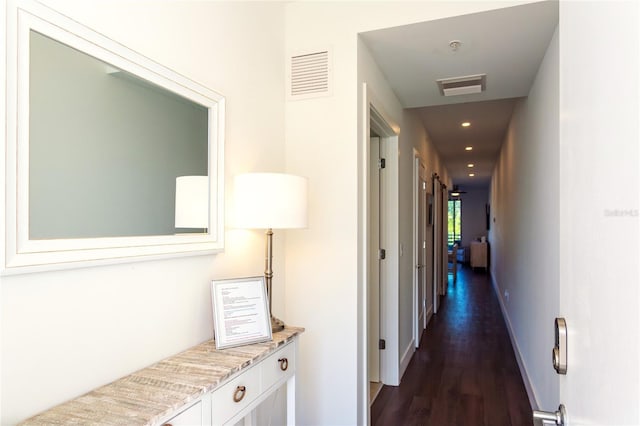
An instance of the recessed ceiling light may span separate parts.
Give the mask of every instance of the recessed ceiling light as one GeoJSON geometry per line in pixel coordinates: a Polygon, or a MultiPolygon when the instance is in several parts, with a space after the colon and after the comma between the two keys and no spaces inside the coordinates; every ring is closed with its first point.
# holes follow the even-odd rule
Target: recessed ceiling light
{"type": "Polygon", "coordinates": [[[472,163],[470,163],[468,164],[467,165],[468,168],[473,168],[474,166],[474,164],[472,163]]]}
{"type": "Polygon", "coordinates": [[[473,177],[476,175],[473,173],[469,173],[468,177],[469,175],[469,177],[473,177]]]}
{"type": "Polygon", "coordinates": [[[472,146],[466,146],[465,149],[466,151],[470,151],[474,149],[473,148],[472,146]]]}
{"type": "Polygon", "coordinates": [[[462,122],[461,125],[463,127],[468,127],[472,124],[469,122],[462,122]]]}

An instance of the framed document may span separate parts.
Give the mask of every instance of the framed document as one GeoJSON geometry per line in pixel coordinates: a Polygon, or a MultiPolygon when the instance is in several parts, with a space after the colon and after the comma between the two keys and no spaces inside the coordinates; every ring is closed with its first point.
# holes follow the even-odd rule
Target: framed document
{"type": "Polygon", "coordinates": [[[263,276],[246,278],[219,280],[213,280],[211,286],[213,313],[215,347],[219,349],[272,340],[272,335],[270,316],[267,301],[265,280],[263,276]]]}

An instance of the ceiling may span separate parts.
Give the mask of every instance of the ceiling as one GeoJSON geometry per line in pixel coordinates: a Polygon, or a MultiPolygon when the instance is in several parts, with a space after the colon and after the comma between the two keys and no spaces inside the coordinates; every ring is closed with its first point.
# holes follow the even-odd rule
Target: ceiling
{"type": "Polygon", "coordinates": [[[488,185],[517,98],[526,97],[558,23],[558,2],[544,1],[472,14],[361,33],[362,38],[403,106],[417,112],[442,158],[455,184],[466,186],[488,185]],[[486,91],[481,93],[447,97],[441,96],[436,79],[479,74],[486,73],[486,91]],[[458,39],[462,45],[455,51],[450,48],[449,43],[458,39]],[[475,177],[469,177],[468,163],[474,164],[475,177]],[[471,122],[471,127],[461,128],[463,121],[471,122]],[[473,145],[473,151],[465,151],[464,146],[473,145]]]}

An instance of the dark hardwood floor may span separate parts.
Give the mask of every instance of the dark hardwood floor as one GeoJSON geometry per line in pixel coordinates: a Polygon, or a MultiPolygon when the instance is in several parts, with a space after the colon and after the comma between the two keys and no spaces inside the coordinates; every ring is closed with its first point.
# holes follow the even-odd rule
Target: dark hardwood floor
{"type": "Polygon", "coordinates": [[[469,426],[532,425],[531,409],[499,305],[488,274],[460,267],[455,285],[450,276],[447,296],[443,297],[440,311],[434,315],[423,336],[420,348],[415,352],[399,387],[384,386],[371,408],[371,424],[376,426],[389,425],[431,425],[436,426],[459,425],[469,426]]]}

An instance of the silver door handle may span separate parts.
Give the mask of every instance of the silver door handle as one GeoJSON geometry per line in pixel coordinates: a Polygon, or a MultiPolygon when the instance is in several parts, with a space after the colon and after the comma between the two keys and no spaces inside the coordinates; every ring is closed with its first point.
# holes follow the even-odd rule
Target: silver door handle
{"type": "Polygon", "coordinates": [[[420,269],[424,267],[426,265],[418,264],[416,265],[416,269],[420,269]]]}
{"type": "Polygon", "coordinates": [[[553,424],[560,426],[566,426],[566,410],[564,405],[560,404],[557,411],[553,412],[533,410],[533,420],[541,420],[544,422],[553,422],[553,424]]]}
{"type": "Polygon", "coordinates": [[[555,318],[555,345],[552,351],[552,360],[554,368],[558,374],[567,375],[567,329],[566,320],[563,318],[555,318]]]}

